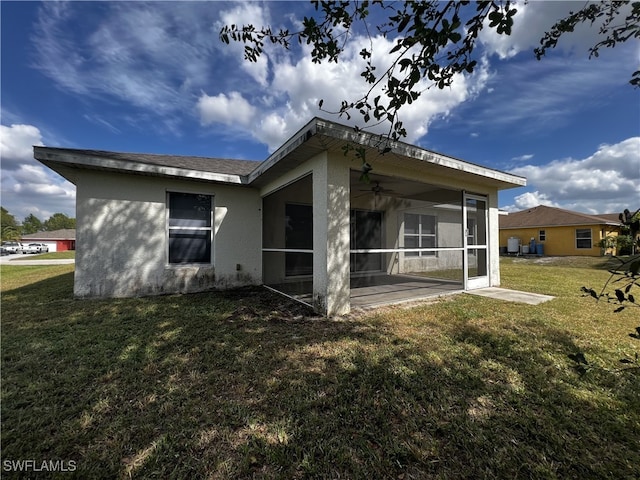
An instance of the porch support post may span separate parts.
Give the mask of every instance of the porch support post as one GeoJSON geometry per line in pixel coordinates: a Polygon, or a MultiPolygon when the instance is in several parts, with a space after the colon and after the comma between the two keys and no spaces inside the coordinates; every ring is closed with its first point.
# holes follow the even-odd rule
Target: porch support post
{"type": "Polygon", "coordinates": [[[501,282],[500,275],[499,250],[499,223],[498,194],[496,190],[488,195],[488,243],[487,247],[489,275],[489,285],[493,287],[499,287],[501,282]]]}
{"type": "Polygon", "coordinates": [[[320,157],[313,171],[313,229],[314,233],[313,250],[313,302],[316,309],[328,316],[348,314],[350,310],[350,235],[349,168],[325,152],[320,157]]]}

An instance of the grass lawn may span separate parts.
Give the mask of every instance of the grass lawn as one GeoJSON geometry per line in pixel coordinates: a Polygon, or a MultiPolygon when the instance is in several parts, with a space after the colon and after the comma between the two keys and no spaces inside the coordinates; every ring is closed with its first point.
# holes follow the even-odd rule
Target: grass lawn
{"type": "Polygon", "coordinates": [[[335,320],[314,317],[260,289],[151,298],[77,301],[72,298],[72,266],[2,266],[2,478],[12,478],[5,466],[6,460],[73,460],[78,469],[59,478],[286,478],[368,478],[413,479],[436,478],[586,478],[637,479],[640,475],[640,374],[621,370],[617,359],[637,351],[640,343],[627,335],[639,324],[638,308],[612,315],[613,306],[581,297],[580,286],[600,287],[607,278],[600,259],[558,264],[518,259],[502,259],[502,286],[553,295],[558,298],[536,307],[462,294],[421,306],[384,308],[335,320]],[[566,354],[582,350],[596,367],[581,377],[572,369],[566,354]]]}

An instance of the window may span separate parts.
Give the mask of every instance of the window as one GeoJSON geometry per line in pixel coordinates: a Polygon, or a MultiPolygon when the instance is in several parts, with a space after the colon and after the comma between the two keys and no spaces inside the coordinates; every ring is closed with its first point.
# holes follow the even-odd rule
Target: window
{"type": "Polygon", "coordinates": [[[546,231],[544,230],[539,230],[539,241],[541,242],[546,241],[546,231]]]}
{"type": "MultiPolygon", "coordinates": [[[[437,244],[436,239],[436,216],[432,215],[414,214],[407,213],[404,217],[404,247],[408,249],[415,248],[436,248],[437,244]]],[[[435,256],[437,252],[405,252],[405,257],[431,256],[435,256]]]]}
{"type": "Polygon", "coordinates": [[[591,229],[576,229],[576,249],[592,249],[592,238],[591,229]]]}
{"type": "MultiPolygon", "coordinates": [[[[313,250],[313,214],[311,205],[291,204],[285,204],[285,249],[294,249],[313,250]]],[[[309,275],[313,275],[313,254],[301,252],[285,252],[285,276],[309,275]]]]}
{"type": "Polygon", "coordinates": [[[212,260],[212,241],[213,237],[212,220],[212,196],[208,195],[168,192],[169,213],[168,230],[168,258],[170,264],[178,264],[201,263],[210,264],[212,260]]]}

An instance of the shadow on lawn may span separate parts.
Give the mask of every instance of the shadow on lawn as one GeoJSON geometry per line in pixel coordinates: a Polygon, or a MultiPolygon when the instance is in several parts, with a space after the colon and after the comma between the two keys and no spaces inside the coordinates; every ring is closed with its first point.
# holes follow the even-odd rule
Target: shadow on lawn
{"type": "MultiPolygon", "coordinates": [[[[14,291],[3,303],[2,369],[2,429],[3,459],[76,460],[78,470],[65,476],[84,478],[308,478],[434,478],[578,478],[631,478],[637,472],[640,417],[635,383],[604,373],[591,384],[581,382],[551,354],[531,347],[524,336],[531,330],[494,332],[454,314],[439,326],[420,320],[420,309],[412,310],[414,329],[405,334],[395,326],[406,320],[364,315],[343,320],[315,318],[301,308],[259,288],[232,292],[103,301],[72,301],[65,275],[14,291]],[[57,290],[59,297],[40,295],[42,286],[57,290]]],[[[562,351],[575,345],[566,333],[546,329],[543,342],[562,351]]]]}

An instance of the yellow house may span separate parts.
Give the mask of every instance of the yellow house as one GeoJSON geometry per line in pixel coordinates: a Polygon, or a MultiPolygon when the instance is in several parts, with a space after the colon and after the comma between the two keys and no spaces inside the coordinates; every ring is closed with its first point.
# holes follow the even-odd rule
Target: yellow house
{"type": "Polygon", "coordinates": [[[617,236],[621,225],[617,214],[605,214],[591,215],[542,205],[530,209],[499,216],[499,225],[500,245],[503,250],[514,254],[516,245],[531,247],[532,238],[536,245],[542,244],[535,253],[553,256],[600,256],[606,254],[616,254],[612,249],[602,249],[599,245],[600,241],[608,236],[617,236]]]}

